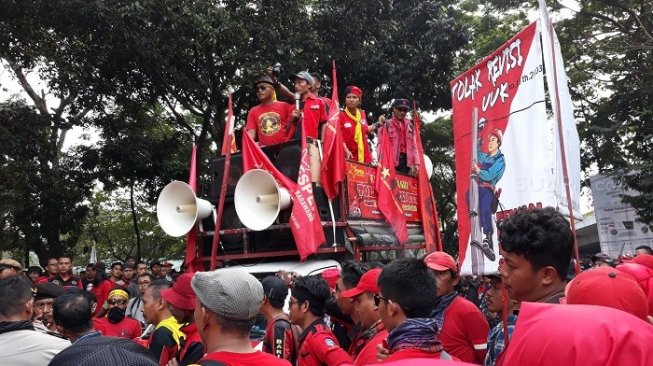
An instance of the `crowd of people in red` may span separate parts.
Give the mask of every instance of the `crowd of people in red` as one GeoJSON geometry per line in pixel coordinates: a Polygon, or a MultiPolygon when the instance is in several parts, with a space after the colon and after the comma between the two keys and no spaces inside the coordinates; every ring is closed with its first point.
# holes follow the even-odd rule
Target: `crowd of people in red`
{"type": "Polygon", "coordinates": [[[314,365],[427,364],[542,365],[649,365],[653,357],[653,256],[649,247],[639,247],[637,257],[619,264],[597,255],[594,267],[569,277],[573,239],[568,221],[552,208],[524,211],[500,223],[501,266],[498,274],[482,278],[481,298],[474,298],[475,291],[462,291],[456,260],[445,252],[432,252],[422,259],[411,258],[397,259],[385,264],[345,262],[341,269],[308,276],[269,276],[260,280],[241,269],[225,268],[210,272],[184,273],[172,280],[158,262],[151,264],[149,274],[144,263],[114,263],[106,280],[95,264],[88,265],[82,279],[70,274],[71,257],[47,262],[48,279],[24,272],[19,262],[9,259],[0,260],[0,357],[3,365],[287,365],[310,366],[314,365]],[[251,327],[263,316],[268,322],[260,351],[250,337],[251,327]],[[134,276],[125,275],[125,269],[135,269],[134,276]]]}

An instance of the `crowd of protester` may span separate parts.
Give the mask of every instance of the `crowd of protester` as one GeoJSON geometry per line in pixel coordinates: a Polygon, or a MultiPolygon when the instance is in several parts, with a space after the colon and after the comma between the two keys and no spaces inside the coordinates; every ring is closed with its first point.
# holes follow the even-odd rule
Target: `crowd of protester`
{"type": "Polygon", "coordinates": [[[569,279],[574,236],[566,219],[552,208],[521,211],[500,223],[501,263],[498,274],[476,278],[461,278],[455,258],[444,252],[433,252],[420,259],[396,259],[385,264],[344,262],[339,270],[304,276],[283,273],[258,279],[241,269],[228,268],[207,272],[172,274],[169,263],[152,262],[148,265],[133,258],[111,264],[107,271],[101,263],[87,265],[81,278],[72,274],[72,257],[49,258],[44,269],[30,266],[25,272],[21,264],[13,259],[0,259],[0,361],[4,365],[290,365],[306,366],[319,365],[419,364],[548,365],[650,365],[653,355],[653,254],[649,246],[638,247],[635,258],[610,258],[602,253],[594,256],[590,267],[569,279]],[[258,347],[249,335],[259,316],[267,320],[265,336],[258,347]]]}

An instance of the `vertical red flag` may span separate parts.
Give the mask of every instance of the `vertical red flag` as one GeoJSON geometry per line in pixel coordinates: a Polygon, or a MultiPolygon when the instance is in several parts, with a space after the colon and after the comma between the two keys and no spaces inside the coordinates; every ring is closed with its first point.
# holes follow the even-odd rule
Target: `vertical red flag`
{"type": "Polygon", "coordinates": [[[337,79],[335,61],[333,61],[332,78],[332,83],[333,87],[328,119],[325,128],[323,157],[321,169],[321,182],[328,199],[332,200],[340,194],[340,182],[344,181],[345,169],[345,161],[342,137],[338,120],[339,110],[337,79]]]}
{"type": "Polygon", "coordinates": [[[297,184],[278,171],[268,158],[254,142],[248,134],[244,133],[242,138],[243,172],[253,169],[262,169],[268,171],[289,193],[293,202],[290,225],[301,260],[305,260],[312,254],[316,253],[319,246],[326,242],[319,215],[313,194],[310,176],[310,168],[305,136],[302,129],[302,154],[297,184]]]}
{"type": "Polygon", "coordinates": [[[421,139],[420,125],[421,123],[419,115],[416,109],[415,103],[413,103],[413,114],[416,144],[417,146],[417,151],[419,158],[418,183],[418,195],[420,203],[420,212],[422,219],[423,228],[426,247],[427,252],[431,252],[435,250],[442,251],[443,249],[440,232],[437,208],[435,204],[434,196],[425,165],[423,147],[421,139]]]}
{"type": "MultiPolygon", "coordinates": [[[[196,254],[196,228],[194,227],[187,233],[186,244],[186,248],[185,267],[188,272],[193,273],[201,269],[199,261],[196,254]]],[[[190,163],[188,184],[195,193],[197,193],[197,184],[196,165],[197,145],[193,144],[190,163]]]]}
{"type": "Polygon", "coordinates": [[[225,123],[225,127],[221,155],[226,156],[228,152],[233,153],[238,152],[237,147],[235,139],[234,126],[234,122],[235,120],[233,112],[233,108],[232,95],[229,91],[228,98],[228,114],[225,123]]]}
{"type": "Polygon", "coordinates": [[[398,189],[396,179],[395,164],[388,135],[386,129],[382,129],[379,135],[379,152],[380,156],[375,179],[375,187],[377,195],[377,205],[379,209],[383,214],[386,220],[392,227],[400,243],[405,243],[408,239],[408,235],[406,223],[406,218],[397,197],[398,193],[398,189]]]}

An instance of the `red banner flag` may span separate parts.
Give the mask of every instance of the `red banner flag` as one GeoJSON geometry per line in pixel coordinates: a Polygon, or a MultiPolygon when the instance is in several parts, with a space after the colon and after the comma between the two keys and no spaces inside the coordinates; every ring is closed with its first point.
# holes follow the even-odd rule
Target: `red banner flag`
{"type": "Polygon", "coordinates": [[[238,151],[235,139],[234,126],[235,116],[234,118],[233,109],[232,95],[231,92],[228,95],[228,114],[225,123],[225,127],[221,155],[226,156],[228,152],[232,153],[236,153],[238,151]]]}
{"type": "Polygon", "coordinates": [[[421,120],[413,102],[413,115],[417,150],[419,158],[418,181],[418,189],[420,205],[419,204],[422,220],[426,248],[427,253],[436,250],[442,252],[443,248],[440,233],[438,215],[431,184],[426,170],[423,147],[421,139],[420,126],[421,120]]]}
{"type": "Polygon", "coordinates": [[[288,191],[293,202],[290,225],[301,260],[305,260],[312,254],[316,253],[319,246],[326,242],[319,215],[313,194],[308,153],[306,146],[305,134],[302,129],[302,154],[297,184],[278,171],[268,158],[254,142],[248,134],[244,133],[242,138],[243,172],[253,169],[262,169],[268,171],[280,185],[288,191]]]}
{"type": "Polygon", "coordinates": [[[382,129],[379,135],[379,152],[380,156],[375,179],[375,187],[377,194],[377,205],[379,209],[383,214],[386,220],[392,227],[400,243],[405,243],[408,239],[408,235],[405,216],[401,206],[397,197],[398,193],[398,189],[396,179],[395,164],[388,135],[386,129],[382,129]]]}
{"type": "Polygon", "coordinates": [[[345,161],[342,137],[338,121],[339,109],[337,81],[335,61],[333,61],[332,80],[332,96],[328,119],[325,128],[323,157],[321,171],[321,182],[328,199],[332,200],[340,194],[340,183],[344,181],[345,171],[345,161]]]}
{"type": "MultiPolygon", "coordinates": [[[[194,227],[187,233],[186,244],[186,249],[185,266],[188,272],[193,273],[201,270],[201,266],[197,257],[196,250],[196,228],[194,227]]],[[[197,145],[193,144],[190,163],[188,184],[195,193],[197,193],[196,159],[197,151],[197,145]]]]}

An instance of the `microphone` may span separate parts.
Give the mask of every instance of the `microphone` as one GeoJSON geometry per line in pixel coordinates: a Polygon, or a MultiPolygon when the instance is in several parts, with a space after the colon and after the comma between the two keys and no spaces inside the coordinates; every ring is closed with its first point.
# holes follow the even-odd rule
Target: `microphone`
{"type": "Polygon", "coordinates": [[[301,97],[300,93],[296,92],[295,95],[295,106],[296,110],[300,110],[300,101],[301,97]]]}

